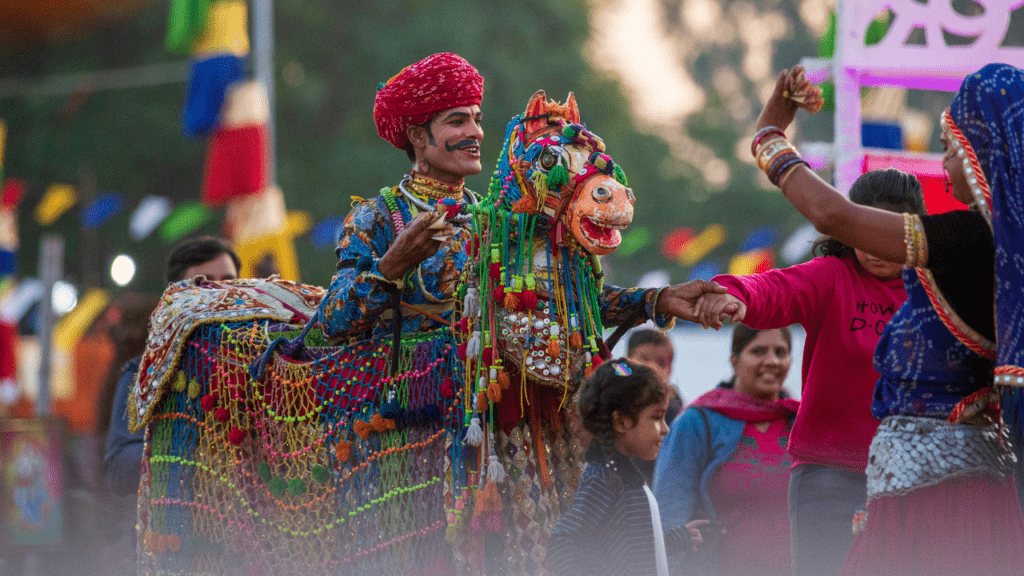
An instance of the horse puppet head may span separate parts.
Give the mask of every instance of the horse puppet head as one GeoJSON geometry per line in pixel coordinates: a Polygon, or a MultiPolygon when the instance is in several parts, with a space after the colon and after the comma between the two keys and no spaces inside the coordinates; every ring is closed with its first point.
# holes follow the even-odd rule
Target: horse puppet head
{"type": "Polygon", "coordinates": [[[549,100],[541,89],[532,97],[524,114],[509,124],[498,171],[504,180],[498,193],[499,203],[506,203],[515,212],[545,215],[562,237],[566,229],[582,249],[591,255],[606,255],[616,249],[621,241],[620,230],[625,229],[632,221],[634,197],[627,185],[624,173],[605,152],[605,142],[582,126],[574,95],[570,93],[564,106],[549,100]]]}
{"type": "Polygon", "coordinates": [[[477,408],[483,410],[488,402],[497,402],[508,383],[508,368],[514,366],[519,375],[551,385],[567,386],[596,363],[594,358],[608,354],[600,343],[603,329],[600,317],[602,274],[598,256],[612,252],[621,242],[620,231],[632,222],[634,197],[623,172],[605,152],[605,143],[582,125],[574,96],[570,93],[564,105],[550,100],[539,90],[531,99],[525,111],[508,124],[502,149],[486,198],[472,209],[474,234],[469,246],[471,260],[463,279],[463,318],[457,325],[463,335],[467,367],[466,382],[475,385],[477,408]]]}

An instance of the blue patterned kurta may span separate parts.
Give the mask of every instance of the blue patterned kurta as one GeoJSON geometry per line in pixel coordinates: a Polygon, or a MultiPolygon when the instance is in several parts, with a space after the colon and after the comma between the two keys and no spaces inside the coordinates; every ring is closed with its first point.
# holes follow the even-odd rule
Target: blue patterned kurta
{"type": "MultiPolygon", "coordinates": [[[[395,240],[394,225],[382,195],[358,204],[345,220],[337,250],[339,267],[320,306],[320,327],[326,336],[337,338],[358,338],[391,334],[390,313],[389,283],[379,272],[377,264],[395,240]]],[[[406,282],[402,292],[402,301],[426,309],[448,321],[452,315],[451,305],[458,279],[468,260],[465,244],[471,235],[468,228],[455,225],[455,234],[438,252],[405,277],[406,282]],[[448,309],[437,312],[437,307],[448,309]]],[[[622,288],[606,285],[601,295],[601,318],[604,326],[615,326],[623,323],[637,306],[644,305],[643,321],[654,317],[654,310],[659,289],[622,288]]],[[[404,309],[402,313],[403,332],[408,333],[438,328],[437,322],[404,309]]],[[[392,190],[404,222],[409,223],[420,211],[406,201],[397,187],[392,190]]],[[[655,320],[660,327],[670,326],[671,318],[659,315],[655,320]]],[[[434,207],[438,200],[424,200],[434,207]]]]}

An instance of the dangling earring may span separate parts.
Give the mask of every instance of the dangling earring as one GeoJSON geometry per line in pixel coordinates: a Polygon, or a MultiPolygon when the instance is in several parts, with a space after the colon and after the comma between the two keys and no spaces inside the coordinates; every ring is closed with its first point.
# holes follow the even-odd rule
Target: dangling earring
{"type": "Polygon", "coordinates": [[[945,181],[945,193],[948,195],[952,194],[951,193],[951,179],[948,173],[944,169],[945,181]]]}

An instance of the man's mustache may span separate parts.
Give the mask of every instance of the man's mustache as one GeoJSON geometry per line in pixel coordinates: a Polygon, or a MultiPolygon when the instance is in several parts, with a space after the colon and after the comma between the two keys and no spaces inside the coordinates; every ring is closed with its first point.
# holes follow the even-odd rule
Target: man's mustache
{"type": "Polygon", "coordinates": [[[473,146],[479,146],[479,142],[476,140],[469,139],[465,140],[462,140],[453,145],[447,144],[444,145],[447,151],[452,152],[462,148],[473,146]]]}

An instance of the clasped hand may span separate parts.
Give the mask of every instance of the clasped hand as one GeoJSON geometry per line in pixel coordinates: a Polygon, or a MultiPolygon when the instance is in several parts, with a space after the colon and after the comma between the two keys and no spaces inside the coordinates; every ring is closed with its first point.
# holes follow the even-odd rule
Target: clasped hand
{"type": "Polygon", "coordinates": [[[725,288],[717,283],[698,279],[685,283],[666,287],[660,292],[655,313],[671,315],[681,319],[701,324],[705,328],[711,327],[717,330],[723,326],[723,319],[734,317],[741,311],[744,315],[746,309],[738,299],[733,298],[734,302],[720,302],[719,297],[730,297],[725,288]]]}

